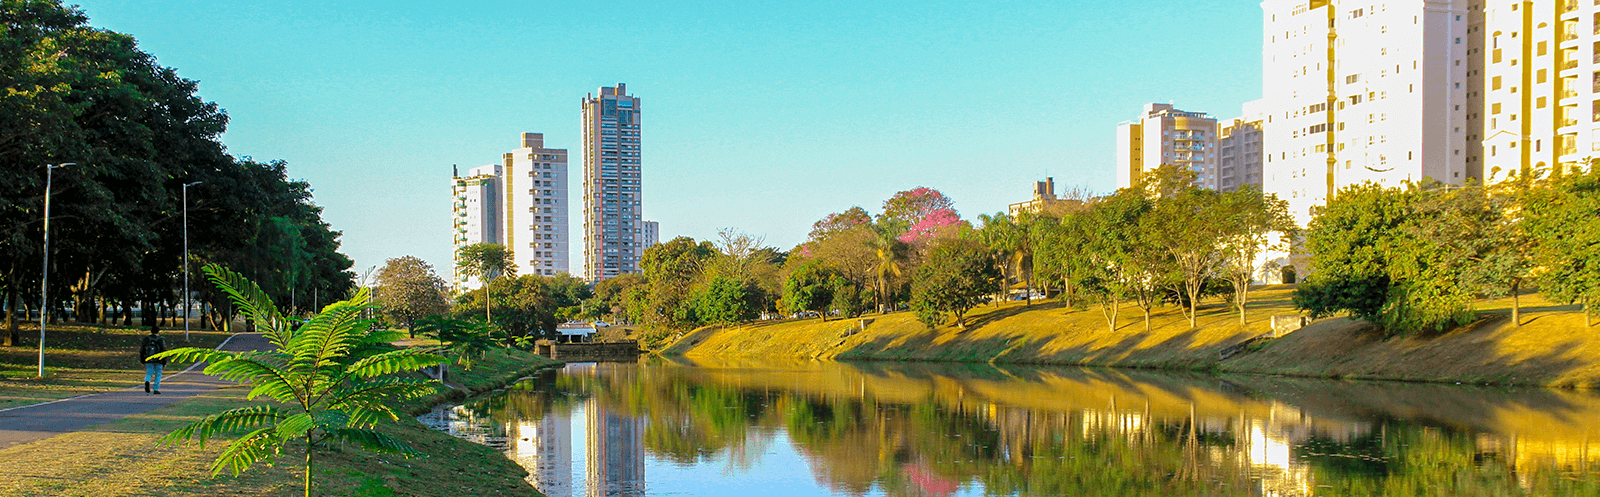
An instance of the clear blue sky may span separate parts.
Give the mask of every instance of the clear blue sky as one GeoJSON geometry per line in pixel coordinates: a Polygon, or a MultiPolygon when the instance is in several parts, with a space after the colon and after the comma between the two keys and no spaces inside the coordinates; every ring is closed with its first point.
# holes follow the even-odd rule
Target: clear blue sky
{"type": "MultiPolygon", "coordinates": [[[[489,164],[517,145],[520,132],[544,132],[547,145],[579,152],[580,98],[619,81],[643,101],[644,217],[661,222],[662,237],[711,238],[722,227],[742,229],[786,250],[802,240],[814,220],[857,204],[874,212],[893,192],[924,185],[952,196],[965,219],[1029,198],[1031,182],[1054,175],[1059,188],[1077,184],[1101,192],[1114,188],[1114,128],[1149,102],[1173,102],[1182,109],[1235,118],[1242,103],[1260,96],[1261,12],[1256,1],[782,2],[494,2],[151,0],[89,0],[80,2],[95,26],[131,34],[163,64],[200,83],[200,96],[225,108],[232,119],[224,141],[234,155],[288,160],[292,177],[310,181],[327,220],[343,234],[343,251],[355,259],[357,273],[402,254],[423,257],[447,277],[450,263],[450,167],[489,164]]],[[[573,162],[573,209],[581,209],[581,161],[573,162]]],[[[582,255],[574,246],[572,271],[581,273],[582,255]]],[[[583,228],[576,216],[570,227],[577,243],[583,228]]]]}

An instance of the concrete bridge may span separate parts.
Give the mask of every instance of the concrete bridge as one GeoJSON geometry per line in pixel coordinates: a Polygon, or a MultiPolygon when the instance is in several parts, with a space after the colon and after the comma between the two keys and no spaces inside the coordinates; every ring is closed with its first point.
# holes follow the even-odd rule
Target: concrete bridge
{"type": "Polygon", "coordinates": [[[538,340],[536,344],[536,353],[551,359],[566,362],[575,362],[634,361],[643,352],[638,346],[636,341],[565,343],[548,340],[538,340]]]}

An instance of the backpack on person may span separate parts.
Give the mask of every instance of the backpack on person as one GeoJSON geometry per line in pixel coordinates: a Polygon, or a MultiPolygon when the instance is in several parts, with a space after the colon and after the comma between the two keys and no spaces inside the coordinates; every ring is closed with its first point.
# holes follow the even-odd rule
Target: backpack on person
{"type": "Polygon", "coordinates": [[[164,365],[169,361],[165,359],[154,360],[148,359],[152,356],[165,351],[164,341],[161,337],[153,336],[146,336],[143,340],[140,351],[141,363],[158,363],[164,365]]]}

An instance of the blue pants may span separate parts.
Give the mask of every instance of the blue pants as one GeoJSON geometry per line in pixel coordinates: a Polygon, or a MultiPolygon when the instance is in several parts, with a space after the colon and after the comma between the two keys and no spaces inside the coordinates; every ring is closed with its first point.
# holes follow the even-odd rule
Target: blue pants
{"type": "Polygon", "coordinates": [[[159,391],[163,373],[164,365],[159,363],[145,363],[146,374],[144,382],[151,383],[153,391],[159,391]]]}

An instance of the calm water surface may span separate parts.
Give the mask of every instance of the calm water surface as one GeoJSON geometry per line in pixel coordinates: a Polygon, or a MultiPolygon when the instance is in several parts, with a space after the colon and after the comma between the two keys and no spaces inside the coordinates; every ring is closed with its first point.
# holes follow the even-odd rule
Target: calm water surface
{"type": "Polygon", "coordinates": [[[577,364],[525,380],[501,392],[460,405],[442,407],[421,419],[456,436],[499,448],[530,472],[529,481],[548,496],[934,496],[1439,495],[1443,496],[1600,495],[1600,394],[1583,392],[1149,373],[1143,371],[967,365],[806,362],[701,362],[649,359],[637,364],[577,364]]]}

